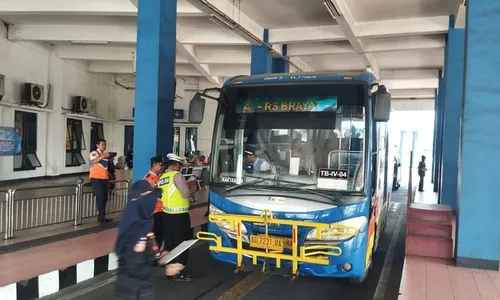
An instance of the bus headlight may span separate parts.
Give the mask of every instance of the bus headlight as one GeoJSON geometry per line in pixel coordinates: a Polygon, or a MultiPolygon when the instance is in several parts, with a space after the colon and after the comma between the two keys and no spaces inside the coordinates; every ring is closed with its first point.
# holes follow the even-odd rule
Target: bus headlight
{"type": "MultiPolygon", "coordinates": [[[[363,216],[344,220],[330,224],[333,226],[337,225],[344,226],[349,226],[347,227],[339,227],[327,229],[322,229],[322,234],[321,241],[342,241],[350,238],[354,236],[367,222],[367,218],[363,216]]],[[[317,241],[316,229],[312,229],[308,234],[306,238],[307,241],[317,241]]]]}
{"type": "MultiPolygon", "coordinates": [[[[222,218],[220,219],[213,219],[213,223],[217,225],[220,229],[227,233],[236,233],[237,227],[237,223],[238,222],[234,221],[234,231],[231,231],[229,221],[225,220],[222,218]]],[[[211,215],[221,215],[226,214],[225,212],[214,206],[215,205],[210,204],[209,209],[210,216],[211,215]]],[[[245,225],[242,222],[241,230],[242,234],[246,234],[247,232],[245,225]]]]}

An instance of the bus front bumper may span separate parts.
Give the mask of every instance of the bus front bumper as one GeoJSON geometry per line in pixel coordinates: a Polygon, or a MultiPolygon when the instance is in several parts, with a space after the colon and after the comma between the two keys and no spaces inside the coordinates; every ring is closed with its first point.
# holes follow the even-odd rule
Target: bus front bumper
{"type": "MultiPolygon", "coordinates": [[[[365,274],[366,242],[363,234],[359,234],[357,229],[351,227],[352,237],[345,241],[335,244],[320,241],[322,229],[333,227],[329,224],[288,220],[281,220],[264,216],[229,215],[209,215],[209,232],[198,232],[197,237],[201,240],[210,241],[211,255],[216,259],[231,264],[235,264],[238,270],[249,264],[258,265],[266,263],[276,268],[290,268],[292,276],[302,275],[309,276],[342,278],[363,276],[365,274]],[[275,224],[291,226],[291,241],[287,248],[273,247],[252,247],[256,245],[249,242],[250,236],[241,231],[243,222],[249,222],[255,225],[268,226],[275,224]],[[315,228],[318,233],[318,241],[313,244],[306,244],[299,242],[299,232],[305,227],[311,229],[315,228]],[[232,234],[228,235],[226,230],[221,230],[220,224],[224,222],[230,226],[225,226],[232,234]]],[[[266,233],[263,238],[265,242],[270,239],[283,238],[270,235],[266,233]]]]}

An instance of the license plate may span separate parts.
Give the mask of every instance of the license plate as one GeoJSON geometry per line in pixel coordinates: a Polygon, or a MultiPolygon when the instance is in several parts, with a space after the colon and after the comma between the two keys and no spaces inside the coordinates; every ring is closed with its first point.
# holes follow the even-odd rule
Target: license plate
{"type": "Polygon", "coordinates": [[[261,235],[250,235],[250,246],[252,247],[265,249],[283,251],[284,248],[288,249],[292,249],[292,239],[288,238],[277,237],[261,235]]]}

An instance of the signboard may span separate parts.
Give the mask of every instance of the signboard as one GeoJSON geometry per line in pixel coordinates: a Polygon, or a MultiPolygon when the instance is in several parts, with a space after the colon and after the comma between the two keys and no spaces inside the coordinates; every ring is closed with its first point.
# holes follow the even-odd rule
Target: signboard
{"type": "Polygon", "coordinates": [[[184,110],[182,109],[174,109],[174,120],[183,119],[184,119],[184,110]]]}
{"type": "Polygon", "coordinates": [[[330,169],[320,168],[318,171],[317,187],[320,189],[327,189],[344,190],[348,190],[348,171],[344,170],[330,169]]]}
{"type": "Polygon", "coordinates": [[[301,99],[297,98],[297,99],[290,98],[280,99],[279,98],[273,99],[260,99],[262,98],[249,99],[241,102],[236,105],[236,113],[249,113],[272,112],[308,112],[337,111],[337,97],[321,98],[312,98],[301,99]]]}
{"type": "Polygon", "coordinates": [[[21,153],[22,147],[22,140],[20,136],[15,132],[15,128],[11,127],[0,127],[0,156],[13,156],[21,153]]]}

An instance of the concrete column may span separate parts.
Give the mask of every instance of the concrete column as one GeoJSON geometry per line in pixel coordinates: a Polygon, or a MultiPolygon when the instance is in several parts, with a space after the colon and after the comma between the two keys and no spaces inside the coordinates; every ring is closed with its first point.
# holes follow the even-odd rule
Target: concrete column
{"type": "Polygon", "coordinates": [[[498,52],[500,45],[500,0],[468,0],[467,5],[467,15],[466,20],[464,93],[462,107],[461,134],[459,158],[459,176],[458,180],[459,194],[457,213],[457,265],[468,267],[498,270],[499,266],[500,246],[500,198],[499,177],[500,163],[498,129],[500,125],[500,76],[500,56],[498,52]]]}
{"type": "Polygon", "coordinates": [[[444,85],[444,81],[440,71],[439,85],[437,93],[437,105],[436,116],[437,120],[436,125],[437,125],[435,138],[436,144],[436,152],[434,164],[436,172],[435,171],[434,186],[434,191],[439,193],[440,189],[441,177],[441,170],[442,148],[442,139],[443,117],[444,85]]]}
{"type": "MultiPolygon", "coordinates": [[[[272,58],[272,73],[289,73],[289,63],[286,62],[280,58],[272,58]]],[[[287,45],[285,44],[283,45],[282,46],[282,54],[285,56],[287,56],[287,45]]]]}
{"type": "MultiPolygon", "coordinates": [[[[437,143],[436,139],[437,135],[437,112],[438,98],[437,89],[435,93],[434,110],[434,122],[433,141],[433,145],[432,164],[431,183],[435,183],[436,173],[437,175],[436,159],[437,143]]],[[[437,187],[437,183],[432,186],[437,187]]]]}
{"type": "MultiPolygon", "coordinates": [[[[268,74],[273,72],[273,59],[271,54],[265,47],[257,45],[251,45],[251,74],[253,75],[264,74],[268,74]]],[[[268,29],[264,29],[263,41],[268,44],[269,37],[269,33],[268,29]]]]}
{"type": "Polygon", "coordinates": [[[452,210],[456,210],[456,204],[458,195],[457,190],[458,159],[460,128],[460,119],[462,112],[464,65],[465,43],[465,29],[454,29],[455,17],[450,15],[450,26],[446,47],[445,78],[444,124],[443,136],[442,163],[441,200],[441,204],[446,204],[450,206],[452,210]]]}
{"type": "Polygon", "coordinates": [[[175,78],[176,20],[177,0],[148,0],[139,2],[137,22],[138,23],[135,104],[134,129],[134,162],[133,177],[134,181],[141,179],[150,168],[150,158],[156,155],[165,155],[173,150],[173,113],[175,92],[174,88],[175,78]]]}
{"type": "MultiPolygon", "coordinates": [[[[49,94],[49,107],[53,112],[48,113],[47,124],[48,129],[47,134],[46,165],[46,176],[59,176],[65,167],[66,141],[66,117],[62,113],[62,107],[65,103],[63,98],[64,74],[64,61],[51,54],[49,62],[49,77],[48,82],[51,86],[49,94]]],[[[83,158],[88,162],[88,157],[83,158]]]]}

